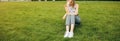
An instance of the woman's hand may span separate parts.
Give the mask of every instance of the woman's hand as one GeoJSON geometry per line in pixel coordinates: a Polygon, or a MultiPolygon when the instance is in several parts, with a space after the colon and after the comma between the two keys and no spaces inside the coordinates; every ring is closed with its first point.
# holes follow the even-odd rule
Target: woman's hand
{"type": "Polygon", "coordinates": [[[65,19],[64,15],[62,19],[65,20],[65,19]]]}
{"type": "Polygon", "coordinates": [[[66,18],[66,14],[65,14],[62,19],[65,20],[66,18]]]}
{"type": "Polygon", "coordinates": [[[75,13],[75,15],[78,15],[78,13],[75,13]]]}

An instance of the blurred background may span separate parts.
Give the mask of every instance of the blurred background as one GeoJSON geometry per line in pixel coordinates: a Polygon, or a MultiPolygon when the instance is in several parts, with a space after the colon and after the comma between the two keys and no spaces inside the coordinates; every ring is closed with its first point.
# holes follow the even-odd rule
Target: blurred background
{"type": "MultiPolygon", "coordinates": [[[[19,1],[17,2],[24,1],[67,1],[65,0],[0,0],[2,2],[8,2],[13,1],[11,2],[15,1],[19,1]]],[[[75,0],[78,1],[120,1],[120,0],[75,0]]]]}

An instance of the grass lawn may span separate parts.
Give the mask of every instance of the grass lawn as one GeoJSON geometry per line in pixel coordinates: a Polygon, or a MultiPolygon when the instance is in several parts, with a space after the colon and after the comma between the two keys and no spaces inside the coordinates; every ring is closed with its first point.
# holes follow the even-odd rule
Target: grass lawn
{"type": "Polygon", "coordinates": [[[74,38],[68,39],[70,38],[63,38],[63,37],[65,30],[65,24],[63,19],[62,21],[62,17],[65,13],[64,7],[63,7],[65,3],[64,1],[59,2],[59,1],[57,2],[0,2],[0,41],[120,41],[120,2],[114,1],[81,1],[77,2],[80,6],[79,11],[79,15],[81,18],[81,25],[75,27],[74,35],[75,34],[74,38]]]}

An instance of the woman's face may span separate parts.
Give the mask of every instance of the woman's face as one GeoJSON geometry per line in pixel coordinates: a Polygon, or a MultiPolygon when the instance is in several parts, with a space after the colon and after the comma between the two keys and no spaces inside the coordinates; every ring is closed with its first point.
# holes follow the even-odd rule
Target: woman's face
{"type": "Polygon", "coordinates": [[[71,0],[69,0],[69,4],[73,4],[73,1],[71,0]]]}
{"type": "Polygon", "coordinates": [[[72,0],[67,0],[67,2],[70,2],[72,0]]]}
{"type": "Polygon", "coordinates": [[[67,0],[68,3],[71,3],[72,0],[67,0]]]}
{"type": "Polygon", "coordinates": [[[68,5],[69,4],[71,0],[67,0],[68,5]]]}
{"type": "Polygon", "coordinates": [[[69,0],[66,1],[68,2],[69,0]]]}
{"type": "Polygon", "coordinates": [[[67,4],[69,5],[73,5],[74,4],[73,0],[67,0],[67,4]]]}
{"type": "Polygon", "coordinates": [[[67,0],[67,4],[68,6],[70,2],[68,1],[70,0],[67,0]]]}
{"type": "Polygon", "coordinates": [[[68,0],[70,2],[73,0],[68,0]]]}

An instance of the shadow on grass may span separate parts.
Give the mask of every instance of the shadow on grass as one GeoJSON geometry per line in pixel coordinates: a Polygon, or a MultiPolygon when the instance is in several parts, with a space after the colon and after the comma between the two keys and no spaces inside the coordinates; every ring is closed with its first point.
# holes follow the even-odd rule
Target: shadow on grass
{"type": "Polygon", "coordinates": [[[77,29],[82,27],[82,22],[78,23],[80,24],[75,24],[75,26],[74,30],[78,30],[77,29]]]}

